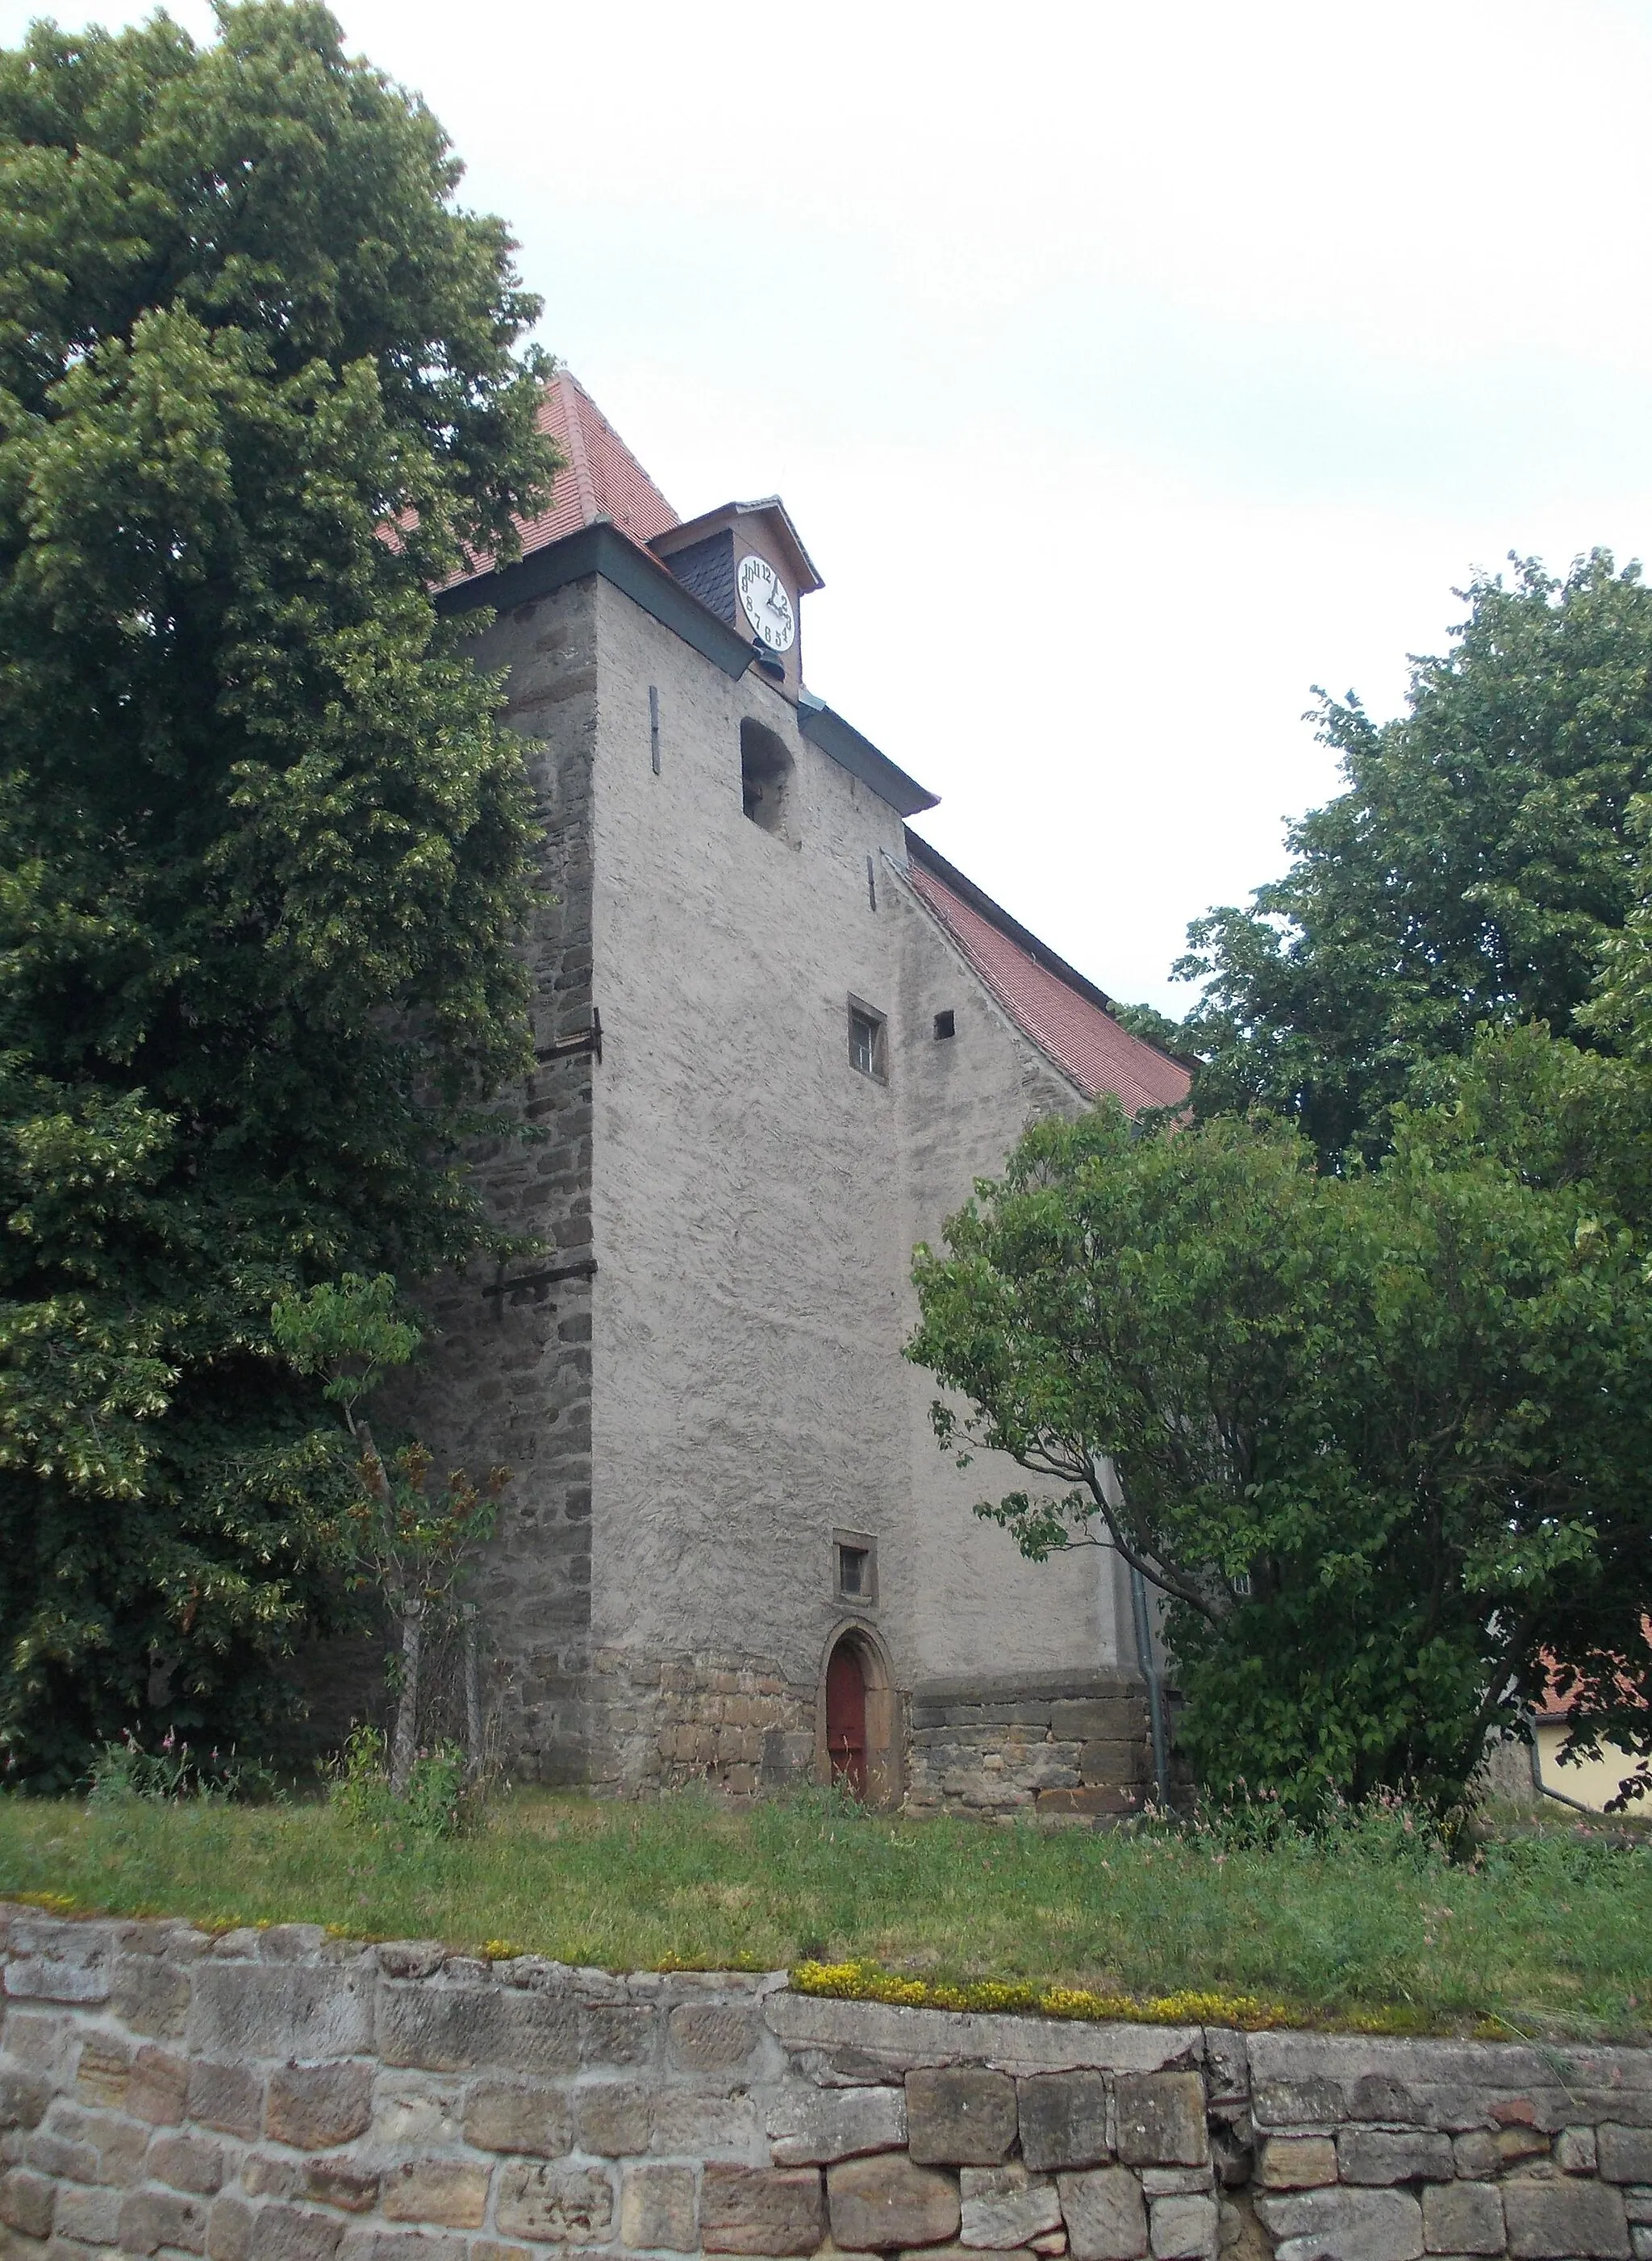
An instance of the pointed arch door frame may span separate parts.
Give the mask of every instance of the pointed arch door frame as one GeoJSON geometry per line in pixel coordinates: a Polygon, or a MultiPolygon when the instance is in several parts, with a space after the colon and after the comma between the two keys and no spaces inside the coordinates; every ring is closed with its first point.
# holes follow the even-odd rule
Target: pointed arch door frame
{"type": "Polygon", "coordinates": [[[879,1811],[899,1807],[904,1792],[904,1756],[900,1696],[887,1650],[876,1631],[861,1620],[845,1618],[835,1624],[822,1647],[818,1669],[815,1776],[818,1784],[829,1785],[832,1778],[827,1713],[827,1677],[832,1658],[842,1645],[851,1648],[858,1663],[866,1690],[866,1804],[879,1811]]]}

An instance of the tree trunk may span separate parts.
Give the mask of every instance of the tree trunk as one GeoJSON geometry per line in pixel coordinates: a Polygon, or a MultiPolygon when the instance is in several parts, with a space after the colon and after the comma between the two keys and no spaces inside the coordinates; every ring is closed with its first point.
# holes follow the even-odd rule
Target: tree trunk
{"type": "Polygon", "coordinates": [[[484,1731],[477,1608],[474,1603],[464,1604],[463,1615],[463,1667],[466,1735],[467,1771],[472,1782],[480,1777],[484,1761],[484,1731]]]}
{"type": "Polygon", "coordinates": [[[417,1750],[418,1705],[422,1639],[423,1600],[411,1596],[403,1602],[402,1617],[401,1682],[393,1733],[391,1775],[391,1795],[405,1798],[417,1750]]]}

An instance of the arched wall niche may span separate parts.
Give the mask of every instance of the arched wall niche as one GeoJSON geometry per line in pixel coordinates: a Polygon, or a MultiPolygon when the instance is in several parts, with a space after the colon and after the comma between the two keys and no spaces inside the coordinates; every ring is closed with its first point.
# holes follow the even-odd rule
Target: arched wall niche
{"type": "Polygon", "coordinates": [[[745,717],[740,726],[742,771],[742,803],[744,815],[764,830],[778,837],[789,838],[788,819],[794,764],[787,749],[777,734],[752,717],[745,717]]]}

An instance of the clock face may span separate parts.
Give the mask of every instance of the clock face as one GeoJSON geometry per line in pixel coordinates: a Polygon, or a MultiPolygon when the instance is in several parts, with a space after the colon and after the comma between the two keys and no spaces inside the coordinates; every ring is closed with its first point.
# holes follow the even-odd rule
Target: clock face
{"type": "Polygon", "coordinates": [[[736,583],[741,606],[758,637],[771,650],[779,653],[788,650],[795,640],[796,627],[794,606],[786,590],[771,565],[756,554],[747,554],[738,563],[736,583]]]}

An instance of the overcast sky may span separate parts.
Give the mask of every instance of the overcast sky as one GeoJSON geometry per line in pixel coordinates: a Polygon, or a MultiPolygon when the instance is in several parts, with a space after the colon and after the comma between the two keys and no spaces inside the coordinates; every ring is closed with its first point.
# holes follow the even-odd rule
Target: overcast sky
{"type": "MultiPolygon", "coordinates": [[[[684,516],[732,497],[782,492],[827,582],[801,614],[808,681],[943,800],[923,827],[938,847],[1115,995],[1183,1009],[1167,977],[1189,918],[1279,871],[1283,822],[1335,790],[1334,767],[1302,717],[1315,681],[1391,714],[1404,700],[1407,654],[1442,648],[1467,575],[1516,549],[1560,564],[1596,543],[1639,556],[1652,529],[1652,0],[1390,0],[1022,6],[695,4],[695,1],[343,0],[348,40],[428,99],[470,166],[466,199],[511,219],[526,279],[546,300],[542,340],[571,366],[684,516]]],[[[110,1],[59,20],[132,21],[147,10],[110,1]]],[[[36,10],[0,0],[0,38],[10,43],[36,10]]],[[[183,0],[172,12],[205,33],[208,9],[183,0]]]]}

